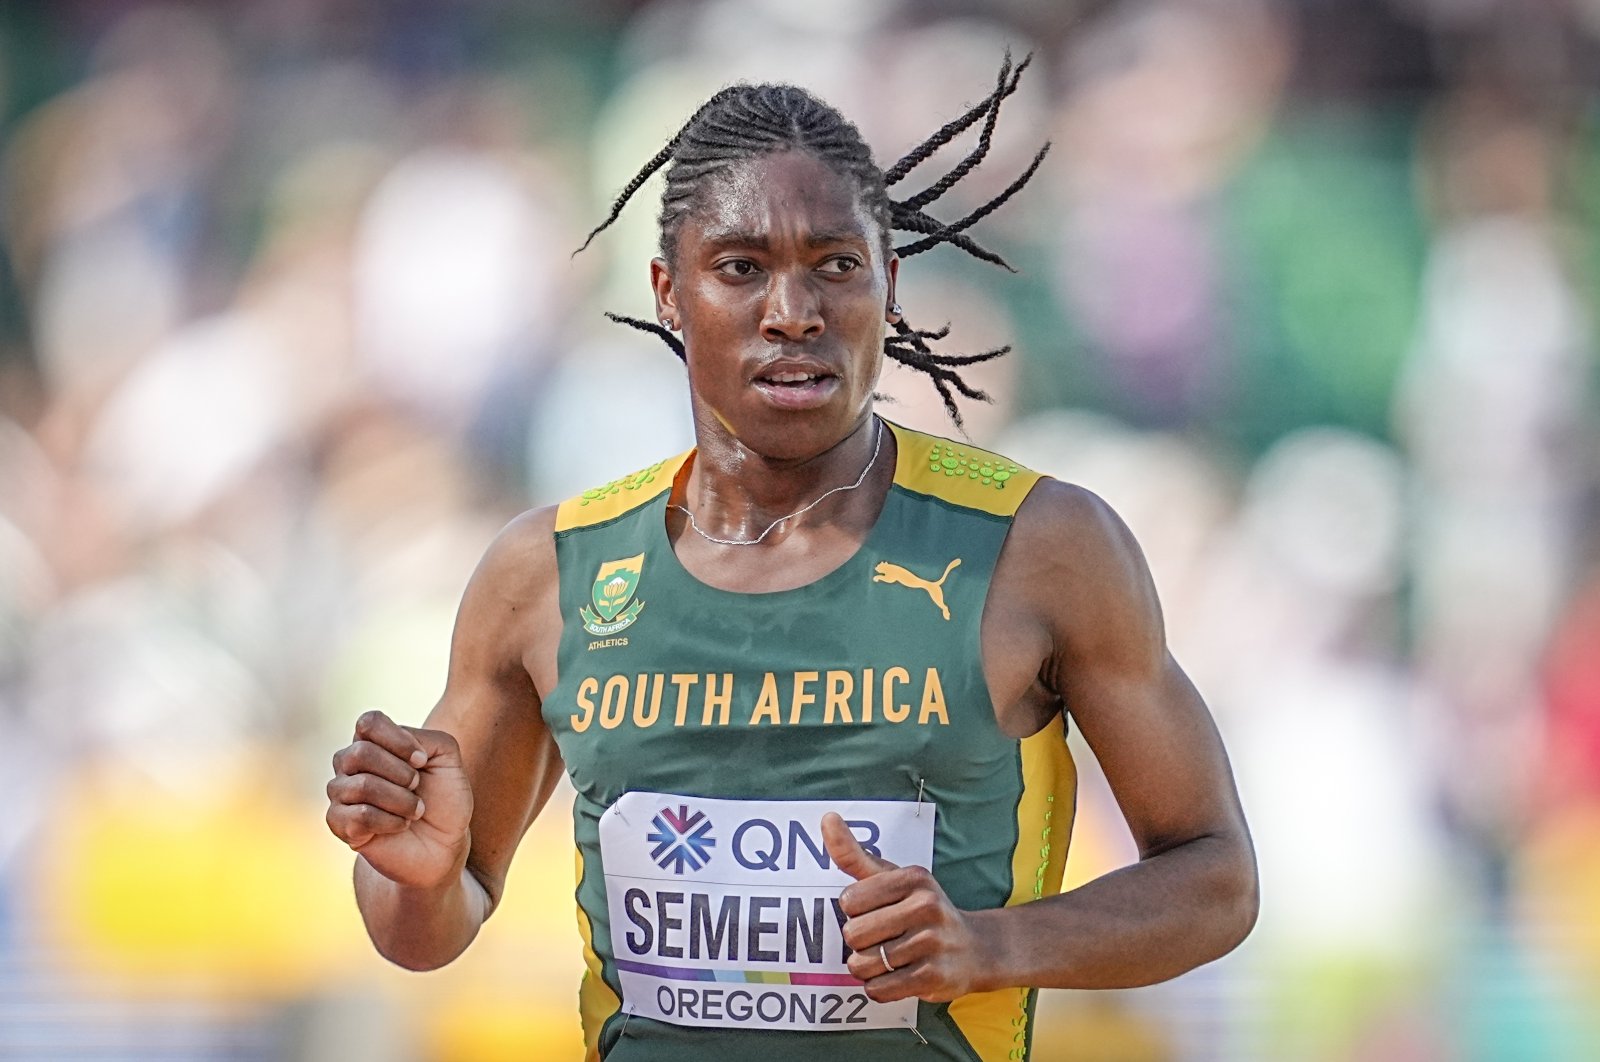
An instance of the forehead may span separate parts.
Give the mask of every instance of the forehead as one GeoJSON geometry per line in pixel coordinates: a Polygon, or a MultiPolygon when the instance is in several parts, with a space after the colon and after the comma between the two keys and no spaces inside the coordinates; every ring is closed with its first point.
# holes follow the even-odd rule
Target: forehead
{"type": "Polygon", "coordinates": [[[856,235],[868,241],[877,235],[876,223],[862,202],[855,178],[839,173],[806,151],[787,151],[735,162],[717,173],[703,191],[695,208],[685,220],[684,234],[697,229],[701,235],[729,234],[776,235],[786,231],[856,235]]]}

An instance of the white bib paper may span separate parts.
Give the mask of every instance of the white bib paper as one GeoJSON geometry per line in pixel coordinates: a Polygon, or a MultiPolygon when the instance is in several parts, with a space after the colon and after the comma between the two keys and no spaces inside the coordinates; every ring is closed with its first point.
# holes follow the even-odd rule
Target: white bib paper
{"type": "Polygon", "coordinates": [[[598,824],[614,959],[622,986],[624,1012],[688,1026],[829,1031],[914,1026],[917,1002],[914,998],[887,1004],[873,1003],[847,969],[838,896],[854,879],[833,865],[821,837],[820,820],[827,810],[841,814],[865,848],[898,865],[932,866],[935,805],[925,801],[743,801],[631,791],[606,810],[598,824]]]}

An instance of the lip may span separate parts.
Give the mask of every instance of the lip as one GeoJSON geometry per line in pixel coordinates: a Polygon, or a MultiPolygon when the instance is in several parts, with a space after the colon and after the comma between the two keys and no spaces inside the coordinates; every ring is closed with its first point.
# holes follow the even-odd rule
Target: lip
{"type": "Polygon", "coordinates": [[[784,356],[764,364],[752,374],[751,385],[770,405],[783,410],[805,410],[818,408],[828,403],[838,392],[842,386],[837,368],[819,359],[803,357],[784,356]],[[815,380],[801,384],[782,384],[768,382],[768,378],[786,373],[798,373],[816,376],[815,380]]]}
{"type": "Polygon", "coordinates": [[[839,372],[837,367],[824,360],[812,357],[789,355],[766,361],[751,373],[752,382],[786,373],[802,373],[820,376],[837,377],[839,372]]]}
{"type": "Polygon", "coordinates": [[[804,384],[777,384],[756,380],[752,386],[771,405],[783,410],[805,410],[818,408],[828,403],[838,392],[841,385],[838,377],[829,375],[804,384]]]}

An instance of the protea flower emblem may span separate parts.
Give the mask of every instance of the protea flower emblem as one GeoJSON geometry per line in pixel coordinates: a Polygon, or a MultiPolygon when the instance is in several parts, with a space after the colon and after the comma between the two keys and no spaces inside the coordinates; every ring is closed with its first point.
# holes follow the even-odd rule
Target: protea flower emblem
{"type": "Polygon", "coordinates": [[[614,605],[624,601],[631,591],[630,582],[621,576],[616,576],[606,582],[603,587],[601,605],[606,606],[614,605]]]}
{"type": "Polygon", "coordinates": [[[639,584],[644,557],[642,553],[636,556],[601,564],[596,574],[592,592],[593,611],[586,607],[580,609],[586,630],[595,635],[613,634],[631,624],[643,607],[643,602],[633,599],[639,584]]]}

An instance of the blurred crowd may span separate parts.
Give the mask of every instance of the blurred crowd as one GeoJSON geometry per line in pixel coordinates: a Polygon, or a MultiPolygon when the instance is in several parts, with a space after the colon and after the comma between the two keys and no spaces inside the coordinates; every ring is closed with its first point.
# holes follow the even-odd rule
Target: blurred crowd
{"type": "MultiPolygon", "coordinates": [[[[1042,996],[1036,1057],[1055,1060],[1532,1060],[1600,1058],[1600,453],[1595,330],[1600,280],[1600,1],[1508,0],[658,0],[240,0],[187,4],[61,0],[0,5],[0,894],[0,1057],[24,1059],[471,1059],[578,1056],[569,794],[559,792],[523,846],[503,909],[460,963],[433,976],[401,975],[370,952],[348,893],[349,856],[321,827],[328,758],[371,705],[417,724],[439,695],[455,603],[487,540],[516,512],[601,484],[691,443],[683,371],[660,343],[605,321],[602,310],[649,318],[655,184],[585,254],[570,256],[620,188],[714,89],[737,79],[800,82],[851,115],[886,164],[989,90],[1005,49],[1036,56],[981,168],[950,197],[952,217],[1007,185],[1047,138],[1055,147],[1033,184],[976,231],[1021,271],[1017,275],[944,251],[907,261],[899,299],[919,328],[951,323],[949,350],[1016,348],[973,374],[995,401],[965,410],[971,440],[1105,495],[1141,538],[1164,601],[1171,642],[1223,729],[1260,854],[1264,913],[1247,945],[1223,961],[1151,990],[1042,996]]],[[[1113,800],[1080,746],[1084,783],[1068,879],[1077,883],[1136,857],[1113,800]]],[[[886,369],[884,414],[922,430],[953,431],[925,377],[886,369]]]]}

